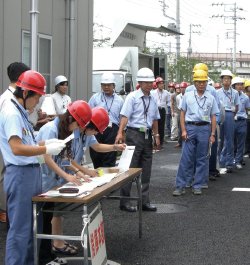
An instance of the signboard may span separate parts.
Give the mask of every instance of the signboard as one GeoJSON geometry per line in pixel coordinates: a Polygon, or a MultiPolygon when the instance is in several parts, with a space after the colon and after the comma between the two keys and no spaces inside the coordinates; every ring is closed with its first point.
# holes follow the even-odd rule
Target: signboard
{"type": "Polygon", "coordinates": [[[102,211],[100,211],[93,221],[89,224],[89,229],[88,227],[89,233],[90,250],[92,265],[107,265],[107,258],[105,240],[104,229],[104,225],[103,220],[102,211]]]}

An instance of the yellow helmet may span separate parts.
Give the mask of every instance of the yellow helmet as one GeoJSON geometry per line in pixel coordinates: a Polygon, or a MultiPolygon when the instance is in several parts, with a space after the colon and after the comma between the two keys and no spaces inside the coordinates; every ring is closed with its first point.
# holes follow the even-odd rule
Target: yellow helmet
{"type": "Polygon", "coordinates": [[[235,78],[235,76],[236,75],[232,74],[232,78],[235,78]]]}
{"type": "Polygon", "coordinates": [[[246,87],[250,86],[250,81],[248,81],[250,80],[246,81],[244,85],[246,86],[244,87],[246,87]]]}
{"type": "Polygon", "coordinates": [[[208,79],[208,77],[206,71],[202,70],[197,70],[196,72],[195,70],[193,77],[193,81],[207,81],[208,79]]]}
{"type": "Polygon", "coordinates": [[[206,64],[202,63],[199,63],[195,65],[193,69],[193,73],[198,70],[202,70],[206,72],[208,75],[208,68],[206,64]]]}
{"type": "Polygon", "coordinates": [[[246,81],[247,83],[247,79],[243,79],[244,84],[246,81]]]}

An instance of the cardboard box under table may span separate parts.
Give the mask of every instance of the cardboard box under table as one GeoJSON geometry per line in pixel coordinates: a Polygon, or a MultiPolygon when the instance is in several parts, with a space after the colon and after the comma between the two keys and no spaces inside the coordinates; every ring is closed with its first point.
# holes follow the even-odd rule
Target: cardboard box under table
{"type": "MultiPolygon", "coordinates": [[[[137,200],[139,207],[139,237],[142,238],[142,216],[141,212],[142,208],[141,191],[141,176],[142,168],[131,168],[126,171],[122,173],[118,173],[118,176],[114,178],[109,182],[103,185],[92,190],[88,196],[81,198],[76,196],[74,197],[47,197],[35,196],[32,198],[33,204],[33,209],[34,223],[33,227],[34,239],[34,245],[35,257],[38,257],[37,240],[40,239],[58,239],[69,240],[84,241],[83,258],[67,258],[69,265],[71,261],[78,259],[80,263],[85,265],[90,264],[97,264],[93,261],[92,257],[88,257],[88,253],[90,247],[90,243],[88,238],[89,234],[89,227],[91,223],[89,225],[89,219],[93,212],[89,214],[87,208],[97,203],[96,209],[101,212],[101,201],[106,198],[118,200],[124,198],[133,200],[137,200]],[[87,224],[85,227],[83,235],[78,236],[62,235],[51,235],[37,234],[37,215],[42,213],[43,209],[37,212],[36,204],[40,202],[51,202],[60,203],[64,202],[77,207],[68,207],[61,210],[56,210],[52,209],[47,211],[55,212],[70,213],[82,213],[83,224],[87,224]],[[138,188],[138,197],[131,197],[111,196],[114,192],[120,189],[131,181],[136,181],[138,188]],[[77,212],[80,207],[82,210],[77,212]]],[[[103,168],[104,173],[112,173],[115,169],[109,168],[103,168]]],[[[35,258],[35,265],[39,264],[38,263],[38,258],[35,258]]],[[[112,264],[110,263],[104,262],[103,264],[112,264]]],[[[52,189],[55,190],[59,187],[52,189]]],[[[105,253],[106,255],[106,248],[105,253]]]]}

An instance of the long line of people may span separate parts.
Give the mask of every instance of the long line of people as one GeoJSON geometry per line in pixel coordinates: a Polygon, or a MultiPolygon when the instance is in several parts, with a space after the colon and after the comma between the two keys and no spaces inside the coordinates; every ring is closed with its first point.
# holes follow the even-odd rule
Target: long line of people
{"type": "MultiPolygon", "coordinates": [[[[69,82],[63,75],[55,78],[55,91],[49,104],[50,111],[46,113],[40,108],[45,101],[46,81],[40,73],[31,70],[19,62],[9,66],[13,71],[8,95],[0,97],[0,102],[6,101],[0,112],[0,145],[6,169],[4,177],[4,190],[7,197],[7,206],[9,225],[6,248],[6,264],[34,264],[31,200],[33,196],[69,181],[77,185],[81,184],[80,179],[90,182],[91,178],[98,175],[97,170],[90,170],[83,167],[84,153],[88,145],[95,151],[103,165],[115,165],[116,151],[124,150],[127,144],[136,146],[130,167],[142,167],[142,211],[157,211],[156,207],[150,204],[149,190],[152,164],[152,137],[158,147],[162,148],[164,137],[165,117],[168,136],[178,141],[176,147],[182,147],[182,153],[175,183],[174,197],[185,193],[185,188],[192,188],[192,192],[196,195],[202,194],[202,188],[208,188],[208,181],[220,176],[219,167],[225,167],[228,173],[232,172],[235,158],[235,166],[239,171],[244,164],[243,154],[250,156],[250,106],[249,102],[250,90],[250,82],[244,83],[242,78],[234,77],[228,69],[221,72],[221,85],[209,80],[207,66],[203,63],[195,65],[193,72],[193,85],[183,82],[176,87],[172,81],[168,86],[169,92],[164,89],[165,82],[160,76],[156,80],[151,69],[143,68],[137,72],[138,90],[129,94],[124,102],[114,92],[116,79],[110,73],[102,77],[101,85],[102,91],[91,98],[89,103],[79,100],[72,102],[66,94],[69,82]],[[73,133],[75,138],[65,145],[63,140],[73,133]],[[94,136],[99,133],[100,144],[94,136]],[[39,130],[36,138],[34,128],[39,130]],[[156,89],[152,92],[154,80],[156,89]],[[107,127],[107,134],[102,134],[107,127]],[[105,152],[105,156],[98,155],[105,152]]],[[[75,255],[79,249],[63,240],[42,240],[40,250],[40,264],[56,265],[68,263],[63,259],[59,259],[56,254],[75,255]]],[[[48,234],[62,234],[62,216],[44,212],[43,221],[39,220],[38,231],[48,234]]],[[[120,201],[120,211],[136,212],[137,208],[130,205],[130,201],[124,199],[120,201]]],[[[122,196],[130,196],[131,185],[126,185],[121,191],[122,196]]],[[[51,202],[43,207],[51,207],[51,202]]]]}

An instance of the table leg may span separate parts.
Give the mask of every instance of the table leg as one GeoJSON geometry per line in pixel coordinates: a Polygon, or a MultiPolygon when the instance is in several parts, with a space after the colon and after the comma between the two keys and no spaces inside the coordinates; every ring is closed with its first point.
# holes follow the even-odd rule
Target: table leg
{"type": "Polygon", "coordinates": [[[86,225],[84,232],[84,265],[88,265],[88,214],[87,207],[88,206],[84,205],[83,210],[83,223],[84,227],[86,225]]]}
{"type": "Polygon", "coordinates": [[[33,202],[33,232],[34,248],[34,265],[38,265],[38,255],[37,238],[37,206],[36,202],[33,202]]]}

